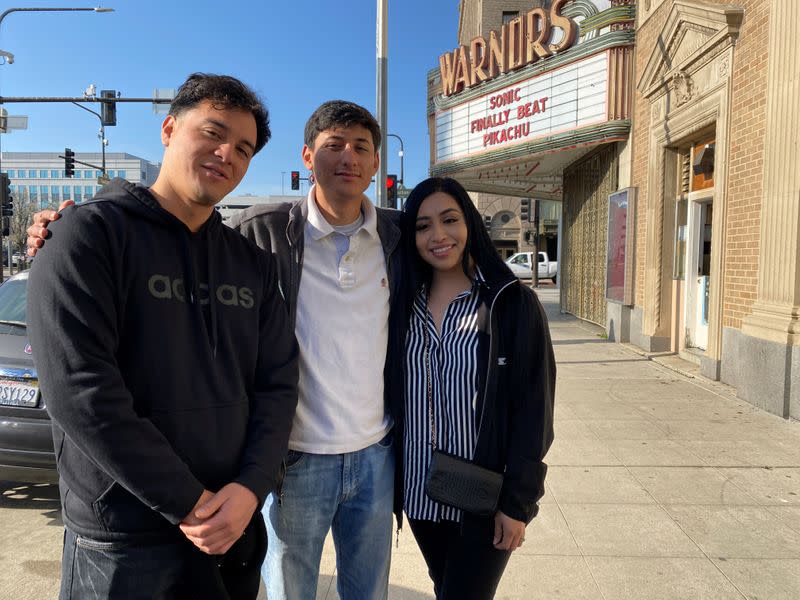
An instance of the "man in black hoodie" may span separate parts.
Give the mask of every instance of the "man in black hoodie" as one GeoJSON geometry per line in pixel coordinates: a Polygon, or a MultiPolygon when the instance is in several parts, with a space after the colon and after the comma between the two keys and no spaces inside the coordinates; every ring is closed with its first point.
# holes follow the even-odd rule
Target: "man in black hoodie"
{"type": "Polygon", "coordinates": [[[260,565],[266,546],[263,521],[257,508],[276,486],[297,402],[297,348],[278,289],[274,259],[223,224],[213,206],[240,182],[252,157],[270,138],[266,109],[246,86],[232,77],[194,74],[182,85],[160,130],[165,150],[160,176],[149,190],[115,178],[91,202],[64,210],[60,219],[49,226],[55,236],[39,254],[28,283],[29,332],[43,395],[53,422],[65,532],[60,598],[256,598],[260,565]]]}

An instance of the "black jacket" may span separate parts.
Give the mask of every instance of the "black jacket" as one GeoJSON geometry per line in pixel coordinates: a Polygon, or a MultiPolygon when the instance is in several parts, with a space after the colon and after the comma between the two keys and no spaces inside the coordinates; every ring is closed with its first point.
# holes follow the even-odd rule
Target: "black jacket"
{"type": "Polygon", "coordinates": [[[50,226],[53,236],[39,254],[28,281],[29,333],[43,393],[52,420],[65,524],[79,534],[103,540],[180,536],[176,525],[190,512],[204,488],[214,491],[234,480],[247,487],[261,500],[276,486],[297,402],[297,346],[277,289],[274,260],[253,244],[225,226],[216,211],[196,234],[163,209],[146,189],[118,179],[103,188],[94,201],[68,209],[50,226]]]}
{"type": "MultiPolygon", "coordinates": [[[[297,301],[302,272],[304,245],[304,230],[307,217],[307,198],[297,202],[274,205],[253,206],[231,217],[229,225],[262,248],[271,251],[277,264],[281,290],[288,306],[290,323],[294,329],[296,319],[297,301]]],[[[401,286],[403,281],[402,262],[399,249],[401,212],[377,207],[377,230],[384,252],[390,295],[390,332],[393,322],[401,319],[400,306],[402,302],[401,286]]],[[[390,384],[389,375],[399,357],[392,355],[391,348],[387,355],[384,373],[386,381],[384,399],[387,411],[392,415],[395,425],[395,448],[399,450],[402,446],[402,406],[389,394],[390,384]]],[[[400,524],[402,516],[402,486],[401,469],[397,469],[395,479],[395,491],[394,512],[400,524]]],[[[397,457],[401,460],[402,456],[398,451],[397,457]]]]}
{"type": "MultiPolygon", "coordinates": [[[[498,508],[509,517],[528,523],[538,514],[538,500],[544,495],[544,483],[547,467],[543,460],[553,440],[553,412],[555,392],[556,365],[545,312],[535,293],[512,276],[488,279],[485,286],[481,286],[481,300],[488,310],[489,339],[486,364],[479,376],[479,392],[475,415],[479,430],[473,461],[478,464],[505,475],[498,508]]],[[[494,531],[493,519],[464,515],[463,533],[483,537],[492,536],[494,531]]],[[[407,317],[404,313],[404,318],[395,320],[390,342],[394,355],[404,358],[407,317]]],[[[399,359],[390,376],[392,403],[403,405],[404,376],[403,369],[404,360],[399,359]]]]}

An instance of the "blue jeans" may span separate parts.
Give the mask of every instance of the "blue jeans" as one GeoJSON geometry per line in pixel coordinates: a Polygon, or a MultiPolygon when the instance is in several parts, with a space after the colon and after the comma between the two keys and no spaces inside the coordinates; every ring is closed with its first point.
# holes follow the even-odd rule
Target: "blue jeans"
{"type": "Polygon", "coordinates": [[[391,545],[394,474],[394,452],[391,432],[383,440],[362,450],[345,454],[323,455],[290,451],[280,499],[274,493],[269,496],[263,509],[269,538],[267,555],[262,572],[269,600],[315,600],[321,556],[327,532],[332,529],[337,561],[337,589],[341,600],[383,600],[387,599],[391,545]]]}

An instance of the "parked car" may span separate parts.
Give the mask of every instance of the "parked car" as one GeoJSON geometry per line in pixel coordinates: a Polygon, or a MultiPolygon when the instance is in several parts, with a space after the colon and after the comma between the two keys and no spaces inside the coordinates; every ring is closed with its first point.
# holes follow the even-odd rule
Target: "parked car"
{"type": "MultiPolygon", "coordinates": [[[[532,279],[532,252],[521,252],[511,256],[506,262],[516,276],[521,279],[532,279]]],[[[538,252],[538,280],[551,279],[554,284],[557,280],[558,265],[556,261],[550,261],[547,252],[538,252]]]]}
{"type": "Polygon", "coordinates": [[[10,278],[0,285],[0,480],[34,483],[57,481],[51,425],[38,384],[38,378],[32,358],[32,350],[27,336],[26,317],[26,305],[28,272],[24,271],[10,278]]]}

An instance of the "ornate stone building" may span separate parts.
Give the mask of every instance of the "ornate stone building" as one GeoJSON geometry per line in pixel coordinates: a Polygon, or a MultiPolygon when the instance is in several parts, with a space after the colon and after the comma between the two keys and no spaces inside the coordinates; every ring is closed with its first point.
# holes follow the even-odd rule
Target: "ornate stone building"
{"type": "Polygon", "coordinates": [[[559,254],[562,310],[605,326],[610,338],[654,351],[672,351],[699,364],[703,375],[733,385],[741,398],[781,416],[800,418],[800,128],[800,48],[793,36],[800,28],[800,2],[795,0],[461,0],[458,47],[439,58],[439,67],[429,72],[428,117],[431,145],[431,173],[456,177],[472,192],[500,248],[510,241],[524,249],[524,225],[519,222],[519,198],[537,198],[560,205],[559,254]]]}
{"type": "Polygon", "coordinates": [[[633,136],[632,185],[638,189],[639,204],[636,221],[636,289],[634,306],[617,313],[621,330],[629,329],[631,341],[649,350],[672,350],[698,362],[704,375],[735,386],[739,396],[780,416],[800,418],[800,281],[800,127],[800,46],[792,38],[800,26],[800,4],[794,0],[740,0],[732,2],[680,0],[642,0],[637,20],[636,101],[633,136]]]}

